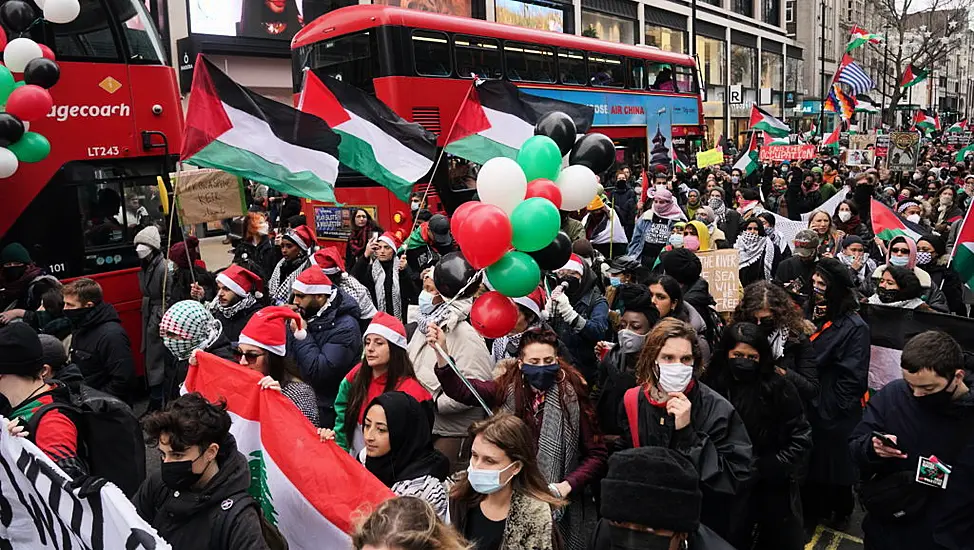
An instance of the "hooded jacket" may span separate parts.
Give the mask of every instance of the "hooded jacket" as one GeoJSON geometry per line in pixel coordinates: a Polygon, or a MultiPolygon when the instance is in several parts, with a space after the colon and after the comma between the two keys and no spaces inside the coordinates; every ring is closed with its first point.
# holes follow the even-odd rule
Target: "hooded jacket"
{"type": "Polygon", "coordinates": [[[950,255],[944,254],[922,268],[931,276],[931,287],[940,290],[943,294],[949,310],[952,313],[963,316],[967,315],[966,307],[964,303],[964,285],[956,271],[949,267],[950,255]]]}
{"type": "Polygon", "coordinates": [[[950,313],[946,297],[942,291],[932,284],[932,279],[929,273],[916,265],[917,248],[915,241],[904,236],[897,236],[890,240],[886,256],[886,262],[878,267],[873,273],[874,287],[878,287],[878,283],[889,264],[892,249],[895,244],[904,243],[910,248],[909,261],[905,267],[912,269],[918,278],[921,286],[924,290],[922,297],[925,302],[937,312],[950,313]]]}
{"type": "Polygon", "coordinates": [[[135,374],[134,360],[128,336],[123,328],[119,317],[114,307],[106,302],[101,302],[90,310],[74,332],[71,342],[70,355],[71,361],[79,367],[85,379],[85,385],[108,393],[128,402],[135,374]]]}
{"type": "Polygon", "coordinates": [[[263,550],[267,548],[263,538],[257,507],[253,506],[237,515],[233,525],[223,529],[216,529],[221,523],[220,515],[229,515],[239,499],[247,492],[251,482],[251,475],[247,460],[238,450],[233,436],[228,434],[217,454],[218,472],[204,488],[197,490],[173,491],[164,484],[159,470],[150,475],[133,498],[133,502],[139,515],[157,530],[161,536],[175,548],[182,550],[263,550]],[[227,533],[228,540],[212,541],[215,532],[227,533]]]}

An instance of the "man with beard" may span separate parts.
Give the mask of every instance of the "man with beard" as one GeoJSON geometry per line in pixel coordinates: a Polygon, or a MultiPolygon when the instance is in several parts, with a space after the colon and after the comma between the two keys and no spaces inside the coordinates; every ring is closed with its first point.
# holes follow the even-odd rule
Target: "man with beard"
{"type": "Polygon", "coordinates": [[[355,300],[344,291],[334,286],[321,269],[316,266],[302,272],[293,283],[293,299],[292,306],[303,318],[297,330],[307,330],[307,338],[293,340],[293,350],[302,380],[312,386],[317,398],[321,426],[333,426],[336,418],[334,403],[342,379],[358,363],[363,351],[362,333],[359,324],[360,310],[355,300]]]}
{"type": "Polygon", "coordinates": [[[393,233],[388,231],[369,244],[363,257],[359,258],[351,270],[352,275],[362,283],[369,291],[377,310],[386,312],[405,323],[409,304],[417,302],[417,292],[412,279],[407,275],[405,257],[401,260],[396,258],[396,252],[400,245],[398,237],[393,233]]]}
{"type": "Polygon", "coordinates": [[[800,307],[804,307],[812,291],[811,276],[815,272],[819,240],[818,236],[814,231],[806,229],[798,232],[793,242],[793,255],[780,263],[774,277],[774,282],[783,287],[800,307]]]}
{"type": "Polygon", "coordinates": [[[56,278],[48,274],[33,262],[27,250],[19,243],[9,243],[0,253],[0,309],[5,311],[0,316],[0,325],[4,325],[15,319],[22,319],[28,311],[36,311],[41,304],[41,297],[47,290],[59,288],[60,284],[56,278]]]}
{"type": "Polygon", "coordinates": [[[268,295],[273,305],[282,305],[288,303],[293,283],[297,276],[311,265],[311,256],[316,242],[313,230],[305,224],[288,231],[281,239],[280,248],[283,257],[274,268],[267,285],[268,295]]]}
{"type": "Polygon", "coordinates": [[[597,361],[594,351],[595,345],[604,338],[608,329],[608,304],[596,285],[596,275],[577,254],[572,254],[568,262],[556,271],[558,287],[553,290],[549,304],[550,313],[549,318],[550,324],[575,360],[574,366],[583,373],[590,383],[594,381],[597,361]]]}
{"type": "Polygon", "coordinates": [[[335,286],[344,291],[358,304],[360,311],[360,326],[364,332],[377,312],[368,290],[355,278],[346,273],[344,260],[336,247],[327,247],[316,252],[313,258],[314,263],[330,278],[335,286]]]}
{"type": "Polygon", "coordinates": [[[253,314],[262,307],[258,300],[264,296],[261,292],[262,280],[258,275],[237,265],[231,265],[216,277],[217,296],[210,304],[210,309],[223,328],[223,333],[229,341],[235,342],[253,314]]]}

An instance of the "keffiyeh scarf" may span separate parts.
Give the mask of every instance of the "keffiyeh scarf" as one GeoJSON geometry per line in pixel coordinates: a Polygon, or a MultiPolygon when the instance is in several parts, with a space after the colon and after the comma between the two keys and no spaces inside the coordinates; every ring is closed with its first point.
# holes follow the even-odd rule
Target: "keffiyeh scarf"
{"type": "Polygon", "coordinates": [[[764,273],[764,279],[770,281],[772,278],[772,269],[775,252],[775,246],[772,240],[753,233],[744,232],[739,235],[734,247],[739,250],[740,263],[739,268],[745,268],[761,260],[763,253],[764,273]]]}
{"type": "Polygon", "coordinates": [[[239,313],[253,306],[257,301],[253,294],[248,294],[236,303],[230,306],[222,306],[219,301],[219,297],[217,297],[209,304],[209,308],[214,314],[218,314],[226,319],[230,319],[239,313]]]}
{"type": "Polygon", "coordinates": [[[777,328],[769,337],[769,341],[771,346],[774,358],[776,361],[782,358],[784,354],[784,347],[789,336],[789,332],[787,328],[777,328]]]}
{"type": "Polygon", "coordinates": [[[287,261],[286,259],[281,259],[275,267],[268,283],[268,290],[271,300],[274,305],[283,305],[288,303],[292,290],[292,286],[298,275],[306,268],[310,266],[310,261],[308,257],[303,255],[296,260],[301,262],[298,267],[285,277],[281,276],[282,269],[287,261]]]}
{"type": "Polygon", "coordinates": [[[723,225],[726,221],[726,217],[727,209],[726,205],[723,200],[719,199],[711,199],[707,204],[714,210],[715,218],[715,222],[719,225],[723,225]]]}
{"type": "Polygon", "coordinates": [[[390,271],[392,278],[392,297],[391,312],[386,301],[385,285],[386,273],[381,261],[376,259],[372,261],[372,274],[376,298],[376,307],[378,311],[383,311],[391,314],[404,323],[405,321],[402,310],[401,292],[399,278],[398,276],[399,272],[398,263],[395,259],[391,260],[392,264],[390,271]]]}

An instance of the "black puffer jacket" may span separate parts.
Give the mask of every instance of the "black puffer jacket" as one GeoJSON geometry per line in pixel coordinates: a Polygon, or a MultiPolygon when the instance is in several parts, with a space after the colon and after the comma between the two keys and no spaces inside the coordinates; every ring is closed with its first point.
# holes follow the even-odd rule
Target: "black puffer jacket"
{"type": "Polygon", "coordinates": [[[617,345],[607,353],[598,366],[598,383],[592,395],[592,400],[596,405],[596,412],[602,434],[606,436],[618,436],[623,432],[619,424],[618,412],[626,390],[637,385],[635,373],[635,363],[636,355],[628,355],[623,353],[621,347],[617,345]]]}
{"type": "Polygon", "coordinates": [[[239,336],[246,324],[255,313],[262,308],[261,302],[257,302],[251,306],[240,311],[228,317],[224,316],[219,310],[212,310],[214,317],[220,322],[223,327],[223,335],[231,342],[235,342],[239,340],[239,336]]]}
{"type": "Polygon", "coordinates": [[[202,490],[173,491],[162,482],[161,474],[157,472],[148,477],[133,499],[137,511],[141,517],[151,524],[172,547],[182,550],[263,550],[268,547],[263,538],[257,508],[252,507],[235,515],[234,524],[223,529],[221,514],[229,517],[238,501],[247,491],[251,481],[251,475],[247,460],[238,450],[233,435],[229,435],[221,446],[216,459],[220,470],[202,490]],[[212,539],[220,537],[215,533],[226,533],[228,539],[220,541],[212,539]]]}
{"type": "Polygon", "coordinates": [[[130,402],[133,381],[135,377],[135,367],[130,342],[114,307],[106,302],[102,302],[91,309],[74,332],[71,343],[70,358],[80,369],[85,379],[85,385],[115,396],[126,402],[130,402]]]}
{"type": "Polygon", "coordinates": [[[948,265],[949,257],[945,255],[927,265],[919,266],[931,276],[931,287],[940,289],[945,297],[950,313],[967,316],[966,306],[964,302],[964,286],[958,274],[948,265]]]}
{"type": "Polygon", "coordinates": [[[265,283],[269,280],[277,263],[281,258],[281,254],[278,248],[273,245],[272,241],[268,238],[264,238],[259,244],[255,245],[248,242],[242,242],[235,247],[233,263],[249,270],[261,277],[265,283]]]}

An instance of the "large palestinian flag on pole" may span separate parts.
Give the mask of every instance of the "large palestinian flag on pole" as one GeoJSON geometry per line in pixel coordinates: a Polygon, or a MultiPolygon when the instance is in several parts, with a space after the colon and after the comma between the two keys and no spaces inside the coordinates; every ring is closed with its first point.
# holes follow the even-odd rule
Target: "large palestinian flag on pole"
{"type": "Polygon", "coordinates": [[[909,221],[881,202],[875,199],[871,199],[871,221],[874,234],[887,242],[893,238],[900,235],[909,237],[915,241],[927,233],[922,226],[909,221]]]}
{"type": "Polygon", "coordinates": [[[974,220],[971,215],[970,207],[958,232],[956,243],[953,250],[953,255],[951,259],[951,266],[953,269],[967,285],[972,290],[974,290],[974,220]]]}
{"type": "Polygon", "coordinates": [[[732,168],[741,170],[743,177],[749,176],[759,165],[759,154],[757,142],[757,132],[752,132],[749,139],[747,147],[736,161],[732,168]]]}
{"type": "Polygon", "coordinates": [[[258,384],[261,374],[204,352],[197,354],[198,366],[190,366],[185,385],[186,392],[197,392],[212,403],[225,399],[232,422],[231,429],[239,450],[248,460],[251,473],[250,493],[259,503],[266,519],[280,530],[292,550],[313,550],[351,547],[350,536],[356,516],[368,513],[380,503],[394,496],[388,488],[334,442],[320,442],[314,427],[288,398],[273,390],[262,390],[258,384]]]}
{"type": "Polygon", "coordinates": [[[789,126],[766,111],[760,108],[756,104],[752,104],[752,108],[749,123],[749,128],[763,131],[775,138],[780,138],[787,137],[792,132],[789,126]]]}
{"type": "Polygon", "coordinates": [[[434,163],[436,152],[436,136],[417,124],[404,120],[379,99],[326,74],[320,77],[314,71],[306,71],[298,109],[321,118],[340,136],[339,155],[340,162],[392,191],[400,200],[407,201],[414,183],[428,174],[434,163]]]}
{"type": "Polygon", "coordinates": [[[489,159],[500,156],[515,159],[523,143],[534,134],[535,125],[543,116],[553,111],[563,111],[575,121],[577,134],[584,134],[591,128],[594,112],[593,107],[532,95],[520,90],[511,83],[500,80],[490,80],[473,85],[465,97],[454,122],[443,140],[447,152],[482,165],[489,159]]]}
{"type": "Polygon", "coordinates": [[[334,203],[334,186],[338,173],[338,152],[340,137],[321,119],[260,95],[236,83],[200,54],[195,66],[180,159],[192,165],[218,169],[265,184],[278,191],[291,195],[334,203]]]}

